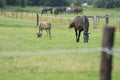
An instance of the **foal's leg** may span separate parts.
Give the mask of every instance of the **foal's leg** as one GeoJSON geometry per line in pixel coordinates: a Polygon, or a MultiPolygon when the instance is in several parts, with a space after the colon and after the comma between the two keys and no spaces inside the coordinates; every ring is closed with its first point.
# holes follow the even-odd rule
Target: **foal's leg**
{"type": "Polygon", "coordinates": [[[47,36],[48,38],[48,33],[49,33],[47,29],[46,30],[47,36]]]}
{"type": "Polygon", "coordinates": [[[51,31],[49,29],[49,35],[51,41],[51,31]]]}
{"type": "Polygon", "coordinates": [[[47,35],[47,39],[49,37],[51,41],[51,31],[47,29],[46,28],[47,35]]]}

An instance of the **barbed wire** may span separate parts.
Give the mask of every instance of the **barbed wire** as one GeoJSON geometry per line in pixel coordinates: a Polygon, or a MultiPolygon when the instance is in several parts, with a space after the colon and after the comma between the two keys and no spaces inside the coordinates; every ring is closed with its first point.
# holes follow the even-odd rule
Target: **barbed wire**
{"type": "Polygon", "coordinates": [[[114,48],[110,49],[106,48],[89,48],[85,49],[67,49],[57,50],[53,50],[41,51],[43,50],[39,51],[2,51],[0,52],[0,56],[23,56],[38,55],[44,55],[59,54],[75,54],[88,53],[92,54],[93,53],[99,53],[104,52],[109,55],[112,55],[120,57],[120,53],[119,55],[120,51],[120,48],[114,48]]]}

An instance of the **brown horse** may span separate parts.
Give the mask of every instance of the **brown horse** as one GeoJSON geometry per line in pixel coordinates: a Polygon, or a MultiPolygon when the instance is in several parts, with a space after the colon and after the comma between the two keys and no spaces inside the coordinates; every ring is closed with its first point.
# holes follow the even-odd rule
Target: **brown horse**
{"type": "Polygon", "coordinates": [[[41,16],[43,14],[47,14],[48,12],[49,11],[52,15],[53,11],[53,8],[51,7],[44,7],[41,12],[41,16]]]}
{"type": "Polygon", "coordinates": [[[43,30],[46,30],[47,34],[47,38],[49,35],[50,40],[51,38],[51,23],[47,22],[42,22],[42,24],[41,22],[39,26],[38,24],[38,30],[37,37],[41,37],[42,35],[43,30]]]}
{"type": "Polygon", "coordinates": [[[89,21],[87,17],[88,16],[84,16],[80,17],[82,16],[79,16],[75,17],[75,18],[71,24],[70,24],[69,28],[73,28],[74,26],[76,37],[76,42],[79,42],[79,38],[82,30],[83,32],[84,30],[84,42],[88,42],[89,38],[89,32],[88,34],[89,28],[89,21]],[[78,31],[79,31],[79,32],[78,33],[78,31]]]}
{"type": "Polygon", "coordinates": [[[76,8],[72,9],[72,12],[74,12],[74,14],[82,13],[83,15],[83,8],[76,8]]]}
{"type": "Polygon", "coordinates": [[[66,13],[66,7],[57,7],[54,11],[54,15],[56,16],[58,14],[62,13],[66,13]]]}

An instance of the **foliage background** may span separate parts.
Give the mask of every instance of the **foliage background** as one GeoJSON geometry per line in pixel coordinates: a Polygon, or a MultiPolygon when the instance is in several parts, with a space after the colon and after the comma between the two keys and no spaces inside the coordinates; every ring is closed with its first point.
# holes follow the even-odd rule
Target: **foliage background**
{"type": "Polygon", "coordinates": [[[71,6],[73,4],[75,6],[81,6],[83,2],[84,3],[88,3],[88,5],[93,5],[94,7],[101,8],[109,8],[107,9],[114,8],[119,8],[120,6],[120,0],[0,0],[0,7],[4,7],[5,5],[16,6],[20,6],[24,7],[29,6],[50,6],[54,7],[59,6],[71,6]]]}

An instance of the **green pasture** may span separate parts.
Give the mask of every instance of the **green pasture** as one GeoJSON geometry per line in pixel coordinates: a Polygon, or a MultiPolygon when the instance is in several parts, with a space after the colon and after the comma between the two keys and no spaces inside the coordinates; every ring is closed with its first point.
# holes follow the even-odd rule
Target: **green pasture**
{"type": "MultiPolygon", "coordinates": [[[[78,43],[75,42],[75,34],[74,29],[68,29],[69,24],[72,20],[70,22],[66,19],[62,19],[62,22],[60,19],[54,18],[50,18],[44,19],[46,18],[40,18],[41,22],[46,20],[52,23],[52,31],[51,29],[52,34],[52,39],[47,38],[45,30],[41,38],[37,38],[36,32],[37,33],[36,19],[27,18],[21,19],[17,19],[9,17],[0,16],[0,80],[99,80],[100,74],[100,67],[101,55],[99,51],[95,52],[90,51],[82,52],[83,49],[92,49],[94,50],[101,47],[104,23],[104,19],[100,20],[96,29],[93,29],[93,20],[89,19],[90,23],[90,27],[89,31],[90,33],[89,42],[84,44],[83,39],[83,33],[81,33],[80,42],[78,43]]],[[[115,52],[114,55],[113,59],[113,63],[112,80],[119,80],[120,70],[119,66],[120,56],[118,52],[115,52]]],[[[109,25],[112,25],[116,27],[114,46],[116,48],[120,48],[120,41],[119,43],[120,37],[119,26],[118,24],[120,19],[111,19],[109,25]]],[[[95,10],[91,11],[90,10],[91,16],[94,11],[95,10]]],[[[113,13],[111,9],[111,14],[114,14],[113,13]]],[[[105,13],[104,11],[100,13],[105,13]]]]}

